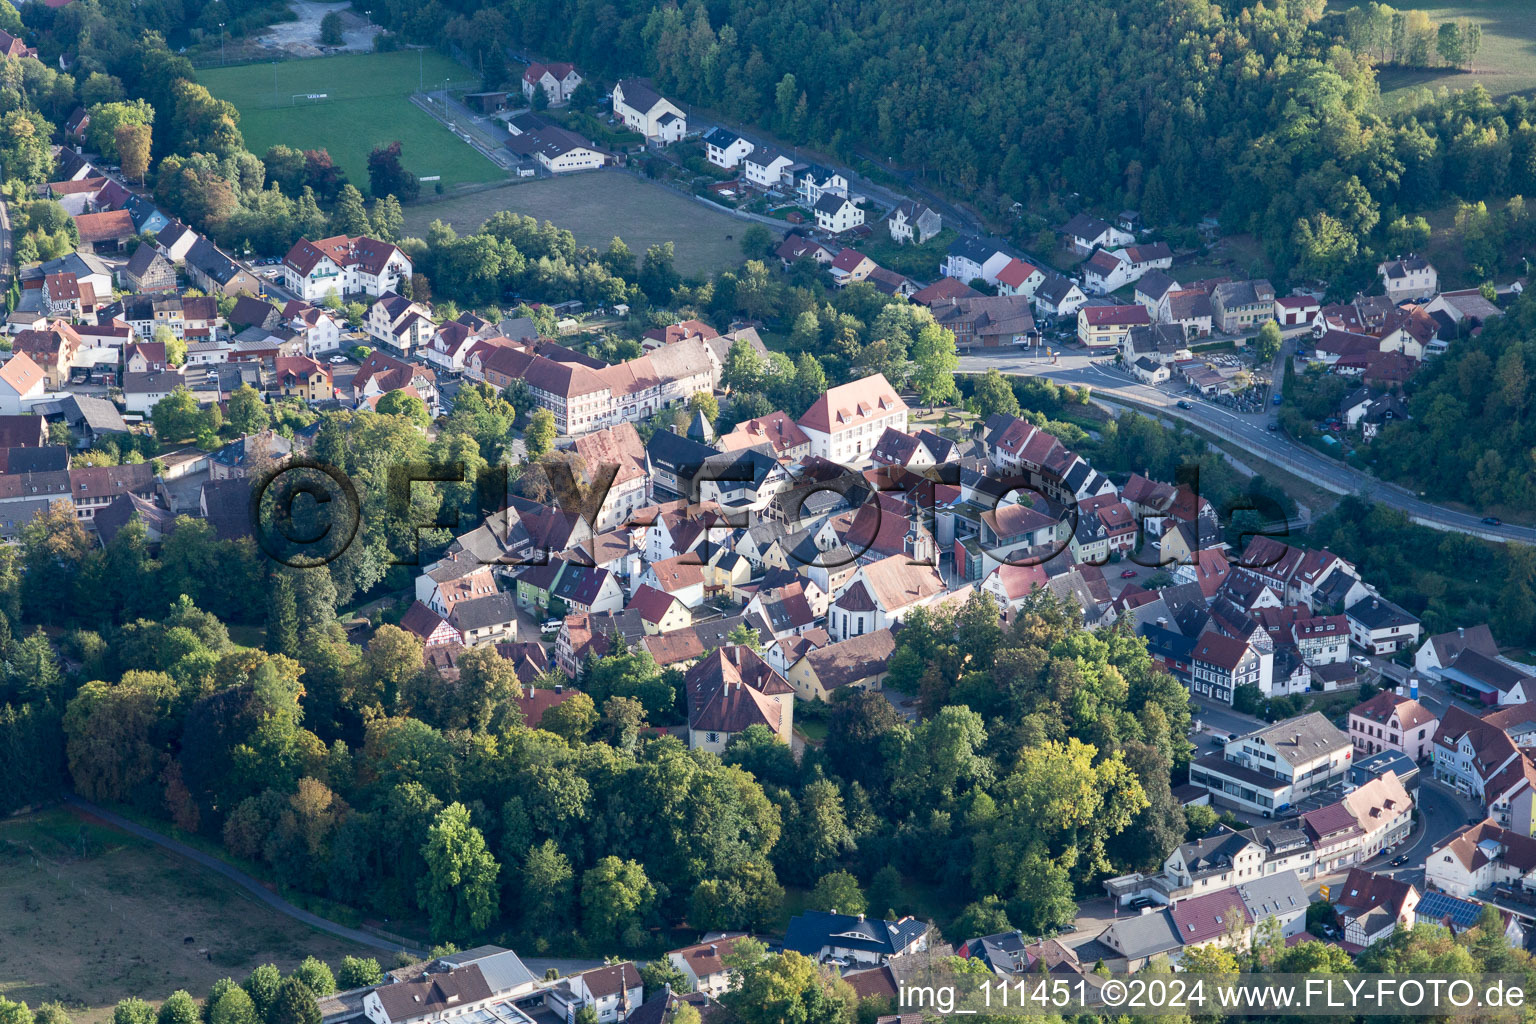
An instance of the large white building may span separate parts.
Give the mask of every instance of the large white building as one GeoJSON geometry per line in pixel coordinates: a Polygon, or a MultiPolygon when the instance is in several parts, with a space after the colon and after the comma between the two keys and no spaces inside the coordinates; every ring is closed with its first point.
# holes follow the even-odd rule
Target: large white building
{"type": "Polygon", "coordinates": [[[1208,789],[1214,801],[1267,817],[1279,816],[1304,797],[1346,780],[1353,749],[1348,737],[1322,715],[1315,712],[1275,724],[1228,743],[1222,754],[1208,755],[1190,766],[1190,782],[1208,789]]]}
{"type": "Polygon", "coordinates": [[[811,455],[842,463],[860,461],[866,458],[888,427],[903,432],[907,431],[908,408],[884,376],[877,374],[830,389],[810,407],[797,423],[810,440],[811,455]]]}
{"type": "Polygon", "coordinates": [[[623,79],[616,84],[612,93],[613,112],[622,120],[626,127],[643,135],[648,142],[667,143],[678,141],[687,133],[687,117],[682,109],[655,91],[652,87],[637,79],[623,79]]]}
{"type": "Polygon", "coordinates": [[[339,298],[364,294],[375,296],[400,289],[401,282],[409,279],[413,269],[411,259],[394,244],[363,236],[339,235],[315,241],[301,238],[283,259],[284,284],[306,302],[318,302],[334,291],[339,298]]]}

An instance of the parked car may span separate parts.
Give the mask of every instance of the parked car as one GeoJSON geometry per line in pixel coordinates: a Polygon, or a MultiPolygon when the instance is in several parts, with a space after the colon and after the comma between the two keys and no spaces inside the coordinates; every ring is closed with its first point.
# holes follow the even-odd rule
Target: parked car
{"type": "Polygon", "coordinates": [[[1279,428],[1279,423],[1271,421],[1267,425],[1267,430],[1271,432],[1278,432],[1279,428]]]}
{"type": "Polygon", "coordinates": [[[1133,569],[1128,569],[1121,572],[1120,578],[1127,579],[1135,578],[1137,575],[1137,571],[1133,569]]]}
{"type": "Polygon", "coordinates": [[[830,956],[823,962],[829,965],[841,968],[847,968],[850,964],[849,960],[840,956],[830,956]]]}
{"type": "Polygon", "coordinates": [[[1133,909],[1140,910],[1155,905],[1157,901],[1145,896],[1141,896],[1132,900],[1129,905],[1133,909]]]}
{"type": "Polygon", "coordinates": [[[1272,405],[1278,406],[1282,404],[1282,395],[1277,394],[1272,397],[1272,405]]]}
{"type": "Polygon", "coordinates": [[[328,360],[332,364],[341,364],[347,362],[346,357],[341,355],[334,355],[328,360]]]}
{"type": "Polygon", "coordinates": [[[1404,865],[1408,862],[1409,858],[1407,854],[1403,854],[1394,858],[1389,862],[1391,866],[1395,867],[1404,865]]]}
{"type": "Polygon", "coordinates": [[[1351,656],[1351,662],[1358,667],[1363,669],[1367,669],[1371,667],[1371,662],[1367,657],[1360,655],[1351,656]]]}
{"type": "Polygon", "coordinates": [[[563,626],[563,619],[551,618],[545,620],[540,627],[540,631],[542,635],[548,635],[558,633],[563,626]]]}

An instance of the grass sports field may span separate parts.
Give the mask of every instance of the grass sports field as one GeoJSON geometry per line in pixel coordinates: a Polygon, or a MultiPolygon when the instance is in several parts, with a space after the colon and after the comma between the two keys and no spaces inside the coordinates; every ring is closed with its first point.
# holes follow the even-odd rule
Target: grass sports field
{"type": "MultiPolygon", "coordinates": [[[[1380,88],[1389,103],[1411,98],[1418,89],[1447,87],[1453,90],[1469,88],[1480,83],[1495,98],[1536,89],[1536,23],[1529,0],[1402,0],[1391,5],[1398,10],[1424,10],[1433,22],[1464,18],[1480,24],[1482,31],[1481,46],[1471,68],[1464,73],[1449,69],[1402,70],[1383,69],[1380,74],[1380,88]]],[[[1343,11],[1365,0],[1332,0],[1327,7],[1331,11],[1343,11]]]]}
{"type": "Polygon", "coordinates": [[[750,223],[659,186],[617,171],[599,171],[541,179],[438,201],[421,203],[406,208],[405,232],[421,238],[431,220],[442,219],[462,234],[474,231],[493,213],[507,208],[572,231],[579,243],[604,249],[615,235],[622,238],[639,259],[650,245],[671,240],[675,245],[677,270],[685,275],[712,272],[741,261],[740,237],[750,223]]]}
{"type": "Polygon", "coordinates": [[[216,96],[234,103],[241,113],[240,127],[248,148],[259,156],[278,143],[302,149],[325,148],[353,182],[367,191],[367,156],[375,145],[401,140],[403,165],[420,176],[441,175],[444,186],[500,179],[505,173],[408,100],[422,80],[429,91],[449,80],[449,88],[479,85],[471,70],[435,52],[406,52],[357,54],[199,70],[198,79],[216,96]],[[310,94],[326,94],[325,100],[307,100],[310,94]]]}
{"type": "Polygon", "coordinates": [[[265,906],[229,881],[140,840],[59,809],[0,821],[0,995],[35,1007],[48,1000],[64,1001],[77,1024],[109,1022],[115,1002],[132,994],[158,1004],[175,989],[185,988],[201,1001],[212,982],[229,975],[239,981],[255,966],[271,961],[286,972],[311,953],[337,969],[344,955],[380,956],[375,952],[312,929],[265,906]]]}

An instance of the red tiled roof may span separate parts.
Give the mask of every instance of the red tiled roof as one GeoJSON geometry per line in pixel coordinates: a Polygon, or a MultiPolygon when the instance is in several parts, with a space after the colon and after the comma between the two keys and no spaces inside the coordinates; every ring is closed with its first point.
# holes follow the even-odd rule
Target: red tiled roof
{"type": "Polygon", "coordinates": [[[1021,287],[1030,277],[1039,272],[1037,268],[1030,264],[1013,257],[996,275],[997,281],[1010,287],[1015,288],[1021,287]]]}
{"type": "Polygon", "coordinates": [[[76,215],[75,219],[81,243],[91,243],[103,241],[113,241],[132,237],[135,233],[132,215],[126,210],[112,210],[101,212],[76,215]]]}
{"type": "Polygon", "coordinates": [[[798,421],[801,427],[830,434],[854,426],[867,420],[906,410],[905,404],[883,374],[877,374],[830,389],[822,395],[798,421]]]}
{"type": "Polygon", "coordinates": [[[1187,946],[1211,940],[1227,934],[1234,919],[1244,926],[1253,925],[1253,918],[1235,887],[1215,892],[1179,901],[1168,909],[1179,939],[1187,946]]]}
{"type": "Polygon", "coordinates": [[[833,260],[831,264],[831,269],[849,273],[853,272],[870,258],[850,247],[842,249],[833,260]]]}
{"type": "Polygon", "coordinates": [[[1138,303],[1129,305],[1099,306],[1085,306],[1081,311],[1088,326],[1130,326],[1150,324],[1150,317],[1146,308],[1138,303]]]}
{"type": "Polygon", "coordinates": [[[303,238],[296,242],[285,257],[285,263],[307,276],[323,258],[329,258],[340,267],[357,266],[370,275],[377,275],[383,270],[392,256],[400,250],[392,244],[365,236],[348,236],[340,235],[313,241],[303,238]]]}
{"type": "Polygon", "coordinates": [[[640,584],[632,595],[627,607],[638,611],[642,619],[653,624],[660,623],[671,608],[677,602],[676,598],[646,584],[640,584]]]}
{"type": "Polygon", "coordinates": [[[956,278],[943,277],[930,285],[918,291],[911,296],[911,302],[918,305],[929,306],[941,301],[967,297],[976,297],[982,294],[956,278]]]}

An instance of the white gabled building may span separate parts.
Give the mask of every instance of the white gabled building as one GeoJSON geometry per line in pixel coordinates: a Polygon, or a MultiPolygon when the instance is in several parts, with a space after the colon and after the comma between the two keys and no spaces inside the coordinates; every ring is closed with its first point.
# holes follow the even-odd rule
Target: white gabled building
{"type": "Polygon", "coordinates": [[[687,116],[682,109],[661,95],[649,85],[637,79],[623,79],[616,84],[611,95],[613,111],[624,123],[626,127],[643,135],[647,142],[666,144],[682,139],[687,132],[687,116]]]}
{"type": "Polygon", "coordinates": [[[549,107],[559,107],[567,104],[572,94],[583,80],[572,63],[564,62],[552,62],[547,64],[535,62],[529,65],[522,77],[521,87],[524,98],[531,103],[536,92],[543,89],[549,107]]]}
{"type": "Polygon", "coordinates": [[[704,135],[707,161],[726,170],[735,170],[755,148],[751,142],[721,127],[716,127],[704,135]]]}
{"type": "Polygon", "coordinates": [[[862,225],[865,220],[864,212],[846,196],[829,191],[824,191],[813,207],[818,229],[834,234],[838,234],[862,225]]]}
{"type": "Polygon", "coordinates": [[[399,289],[401,282],[409,279],[413,269],[411,259],[394,244],[367,237],[339,235],[315,241],[301,238],[290,250],[283,260],[284,284],[304,301],[313,303],[322,300],[333,290],[340,297],[363,295],[379,296],[399,289]]]}
{"type": "Polygon", "coordinates": [[[770,146],[759,145],[743,158],[742,165],[746,179],[751,184],[763,189],[777,188],[783,185],[794,162],[787,154],[770,146]]]}
{"type": "Polygon", "coordinates": [[[401,355],[410,356],[429,347],[437,328],[429,309],[392,291],[386,291],[370,307],[364,325],[366,333],[378,343],[401,355]]]}
{"type": "Polygon", "coordinates": [[[888,427],[906,433],[908,408],[884,376],[877,374],[827,390],[797,422],[809,439],[812,455],[845,464],[865,459],[888,427]]]}

